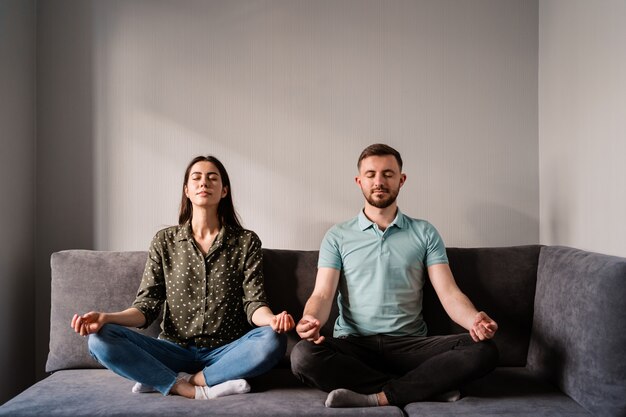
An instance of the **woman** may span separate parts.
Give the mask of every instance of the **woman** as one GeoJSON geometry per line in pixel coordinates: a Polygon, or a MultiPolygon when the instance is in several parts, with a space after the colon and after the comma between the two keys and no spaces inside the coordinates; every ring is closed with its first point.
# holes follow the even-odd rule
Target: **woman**
{"type": "Polygon", "coordinates": [[[89,351],[99,362],[117,374],[137,382],[132,392],[160,391],[163,395],[173,394],[196,399],[208,399],[231,394],[248,392],[250,388],[244,378],[257,376],[269,370],[283,357],[286,347],[285,333],[294,328],[294,319],[285,311],[275,316],[268,306],[263,285],[261,242],[254,232],[243,229],[234,208],[229,177],[222,163],[212,156],[198,156],[191,161],[185,171],[178,225],[159,231],[152,241],[143,277],[136,299],[130,308],[116,313],[91,312],[73,317],[71,325],[76,332],[84,336],[89,335],[89,351]],[[159,314],[162,306],[164,311],[159,339],[144,336],[126,327],[148,327],[159,314]]]}

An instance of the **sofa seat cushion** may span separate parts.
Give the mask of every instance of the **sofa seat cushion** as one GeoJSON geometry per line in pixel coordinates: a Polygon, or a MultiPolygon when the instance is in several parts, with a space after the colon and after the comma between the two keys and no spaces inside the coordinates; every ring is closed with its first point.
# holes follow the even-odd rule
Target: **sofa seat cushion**
{"type": "Polygon", "coordinates": [[[487,376],[471,383],[462,390],[463,398],[455,402],[448,403],[440,402],[424,402],[408,404],[405,408],[408,417],[427,416],[465,416],[487,417],[494,416],[566,416],[570,417],[581,416],[592,416],[586,410],[573,400],[526,369],[521,367],[498,368],[487,376]]]}
{"type": "Polygon", "coordinates": [[[34,385],[0,407],[0,416],[23,417],[39,416],[56,417],[131,417],[136,416],[165,417],[193,416],[212,417],[226,416],[275,417],[291,417],[295,415],[307,417],[328,416],[394,416],[403,417],[402,410],[396,407],[330,409],[323,406],[327,393],[295,383],[289,370],[274,370],[258,381],[250,380],[253,392],[247,394],[230,396],[207,401],[191,400],[176,396],[163,396],[159,393],[139,394],[131,393],[132,382],[116,375],[106,369],[60,370],[34,385]]]}

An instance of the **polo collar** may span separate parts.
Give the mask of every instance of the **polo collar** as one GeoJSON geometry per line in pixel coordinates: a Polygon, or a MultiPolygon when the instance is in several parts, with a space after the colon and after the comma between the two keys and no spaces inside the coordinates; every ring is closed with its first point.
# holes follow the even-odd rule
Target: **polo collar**
{"type": "MultiPolygon", "coordinates": [[[[363,208],[358,215],[358,224],[361,230],[364,231],[369,228],[374,226],[375,223],[368,219],[364,212],[363,208]]],[[[396,216],[388,227],[389,228],[393,226],[397,227],[401,229],[405,227],[406,223],[405,217],[398,207],[396,216]]]]}

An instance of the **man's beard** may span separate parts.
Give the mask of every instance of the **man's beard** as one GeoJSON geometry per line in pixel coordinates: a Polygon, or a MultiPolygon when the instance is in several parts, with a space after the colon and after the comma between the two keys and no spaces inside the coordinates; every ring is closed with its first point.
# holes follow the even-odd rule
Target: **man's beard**
{"type": "Polygon", "coordinates": [[[388,207],[395,202],[398,195],[399,190],[393,190],[385,188],[379,188],[372,190],[368,196],[365,192],[363,193],[365,197],[367,202],[371,205],[377,208],[383,209],[388,207]],[[377,191],[383,191],[387,193],[387,197],[380,199],[374,199],[373,194],[377,191]]]}

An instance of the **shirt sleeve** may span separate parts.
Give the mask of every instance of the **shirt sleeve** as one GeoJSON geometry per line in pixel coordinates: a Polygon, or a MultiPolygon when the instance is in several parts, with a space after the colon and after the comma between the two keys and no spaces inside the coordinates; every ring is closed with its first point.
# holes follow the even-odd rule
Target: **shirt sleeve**
{"type": "Polygon", "coordinates": [[[137,308],[145,316],[146,322],[141,328],[147,328],[158,316],[160,312],[162,303],[165,299],[166,289],[162,261],[163,257],[162,252],[162,247],[157,234],[154,238],[149,249],[148,256],[141,283],[137,293],[136,298],[131,307],[137,308]]]}
{"type": "Polygon", "coordinates": [[[243,307],[250,325],[255,326],[252,320],[252,316],[257,309],[264,306],[268,306],[264,286],[262,244],[256,233],[250,232],[252,237],[245,257],[244,263],[243,298],[243,307]]]}
{"type": "Polygon", "coordinates": [[[426,267],[438,264],[449,264],[448,260],[445,246],[443,240],[440,235],[436,229],[432,224],[428,223],[427,232],[427,246],[426,250],[425,263],[426,267]]]}
{"type": "Polygon", "coordinates": [[[342,268],[342,261],[340,247],[340,236],[335,227],[333,227],[327,231],[322,241],[320,248],[318,262],[318,268],[326,267],[341,270],[342,268]]]}

